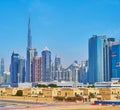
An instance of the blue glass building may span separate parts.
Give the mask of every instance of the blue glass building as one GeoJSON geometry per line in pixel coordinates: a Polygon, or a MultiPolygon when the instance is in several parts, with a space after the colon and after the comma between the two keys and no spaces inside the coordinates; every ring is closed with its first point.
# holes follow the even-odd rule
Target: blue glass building
{"type": "Polygon", "coordinates": [[[11,83],[18,83],[18,79],[19,67],[19,54],[14,52],[13,51],[11,58],[11,83]]]}
{"type": "Polygon", "coordinates": [[[111,58],[112,50],[112,46],[115,41],[115,38],[109,38],[105,40],[104,45],[104,81],[107,81],[105,82],[110,81],[111,81],[112,73],[112,56],[111,58]]]}
{"type": "Polygon", "coordinates": [[[21,57],[20,57],[19,53],[13,52],[11,58],[10,73],[11,71],[11,83],[14,84],[21,82],[23,82],[21,83],[25,82],[25,59],[21,57]]]}
{"type": "Polygon", "coordinates": [[[45,48],[42,52],[42,69],[41,80],[44,82],[50,82],[51,80],[51,53],[47,47],[45,47],[45,48]]]}
{"type": "Polygon", "coordinates": [[[22,57],[20,57],[19,60],[19,71],[18,78],[19,82],[24,83],[25,81],[25,59],[22,57]]]}
{"type": "Polygon", "coordinates": [[[89,41],[89,45],[88,49],[89,47],[89,53],[88,51],[89,55],[89,59],[88,64],[89,62],[88,75],[89,83],[93,84],[93,83],[97,82],[101,82],[104,81],[104,59],[103,52],[104,42],[106,38],[106,36],[102,36],[92,35],[94,36],[90,38],[89,41]]]}
{"type": "Polygon", "coordinates": [[[116,43],[114,43],[112,47],[112,56],[111,54],[112,60],[112,78],[120,78],[120,42],[116,43]]]}
{"type": "Polygon", "coordinates": [[[4,58],[1,58],[0,67],[0,76],[2,76],[3,78],[4,72],[4,58]]]}
{"type": "Polygon", "coordinates": [[[88,81],[88,61],[82,61],[80,65],[80,67],[78,73],[78,80],[81,84],[82,83],[86,84],[88,81]]]}
{"type": "Polygon", "coordinates": [[[61,72],[62,68],[61,63],[61,58],[57,55],[55,58],[55,73],[54,80],[61,80],[61,72]]]}
{"type": "Polygon", "coordinates": [[[36,55],[37,57],[37,53],[36,49],[32,48],[32,41],[31,30],[30,23],[30,19],[29,17],[28,26],[28,40],[27,51],[27,55],[26,68],[26,77],[25,81],[28,82],[32,82],[33,80],[33,76],[32,78],[33,74],[32,76],[33,72],[33,67],[32,69],[33,65],[33,59],[36,55]]]}
{"type": "MultiPolygon", "coordinates": [[[[70,71],[71,69],[72,75],[71,77],[73,77],[68,79],[72,79],[72,81],[77,82],[78,82],[79,77],[78,79],[79,66],[77,61],[73,61],[75,62],[72,64],[66,69],[67,73],[71,73],[67,71],[70,71]]],[[[68,75],[67,74],[67,76],[68,76],[68,75]]]]}

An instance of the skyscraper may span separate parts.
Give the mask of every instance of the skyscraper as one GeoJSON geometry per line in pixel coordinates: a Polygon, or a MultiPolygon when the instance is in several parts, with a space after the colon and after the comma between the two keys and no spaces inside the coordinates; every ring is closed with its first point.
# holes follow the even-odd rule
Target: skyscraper
{"type": "Polygon", "coordinates": [[[33,70],[32,71],[33,63],[33,59],[36,55],[37,57],[37,53],[36,49],[32,48],[32,40],[31,31],[30,22],[30,18],[29,16],[28,27],[28,39],[27,52],[27,56],[26,69],[26,80],[25,78],[26,82],[32,82],[32,78],[33,70]]]}
{"type": "Polygon", "coordinates": [[[31,26],[30,22],[31,24],[30,17],[29,15],[28,26],[28,43],[27,48],[32,48],[32,41],[31,30],[31,26]]]}
{"type": "Polygon", "coordinates": [[[4,67],[5,69],[4,64],[4,58],[1,58],[0,67],[0,71],[1,69],[0,74],[2,77],[4,73],[4,67]]]}
{"type": "Polygon", "coordinates": [[[111,58],[112,50],[112,46],[115,41],[115,38],[109,38],[105,40],[104,45],[104,81],[107,81],[105,82],[110,81],[111,81],[112,73],[112,56],[111,58]]]}
{"type": "Polygon", "coordinates": [[[36,57],[33,58],[33,71],[32,78],[32,82],[37,82],[41,81],[41,57],[36,56],[36,57]]]}
{"type": "Polygon", "coordinates": [[[19,66],[18,73],[19,71],[18,76],[18,81],[22,83],[25,82],[25,59],[23,57],[19,57],[19,66]]]}
{"type": "Polygon", "coordinates": [[[11,58],[11,82],[12,84],[17,83],[18,83],[18,79],[19,67],[19,54],[15,52],[13,52],[11,58]]]}
{"type": "Polygon", "coordinates": [[[43,82],[50,82],[51,80],[51,53],[47,47],[45,47],[45,48],[42,52],[42,73],[41,78],[43,82]]]}
{"type": "Polygon", "coordinates": [[[65,75],[67,73],[72,74],[68,76],[71,77],[73,77],[68,79],[72,79],[72,81],[77,82],[78,82],[78,74],[79,66],[77,61],[73,61],[75,62],[69,66],[66,70],[66,71],[65,75]],[[71,69],[71,73],[70,71],[71,69]]]}
{"type": "Polygon", "coordinates": [[[120,78],[120,42],[117,42],[113,44],[112,49],[112,56],[111,54],[112,60],[112,78],[120,78]]]}
{"type": "Polygon", "coordinates": [[[55,75],[55,71],[54,64],[51,60],[51,79],[53,82],[55,75]]]}
{"type": "Polygon", "coordinates": [[[61,58],[57,55],[56,54],[55,61],[55,71],[54,80],[61,80],[61,73],[62,69],[61,62],[61,58]]]}
{"type": "Polygon", "coordinates": [[[72,73],[71,69],[67,69],[65,75],[65,81],[72,81],[72,73]]]}
{"type": "Polygon", "coordinates": [[[25,59],[18,54],[20,53],[14,52],[13,51],[11,58],[10,72],[11,76],[11,82],[13,85],[18,83],[21,82],[23,82],[21,83],[25,82],[25,59]]]}
{"type": "Polygon", "coordinates": [[[0,65],[0,83],[1,83],[5,82],[3,81],[4,79],[3,80],[4,72],[4,67],[5,69],[4,64],[4,58],[1,58],[0,65]]]}
{"type": "Polygon", "coordinates": [[[89,53],[88,51],[89,55],[89,62],[88,60],[89,64],[89,69],[88,67],[89,71],[88,69],[89,79],[89,83],[93,83],[92,84],[96,82],[100,82],[104,81],[104,55],[103,51],[104,53],[103,49],[104,45],[104,41],[106,38],[106,36],[101,36],[93,35],[93,37],[89,39],[89,53]]]}
{"type": "Polygon", "coordinates": [[[87,83],[88,81],[88,61],[82,61],[80,65],[80,66],[78,74],[78,81],[82,83],[87,83]]]}

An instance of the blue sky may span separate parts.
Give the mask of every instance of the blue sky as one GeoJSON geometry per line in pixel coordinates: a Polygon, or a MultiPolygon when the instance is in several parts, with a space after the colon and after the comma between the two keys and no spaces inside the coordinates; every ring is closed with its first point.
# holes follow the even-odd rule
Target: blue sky
{"type": "Polygon", "coordinates": [[[6,62],[7,67],[8,66],[10,62],[10,57],[12,53],[13,50],[18,51],[21,55],[22,56],[26,56],[27,36],[27,29],[28,19],[29,13],[31,16],[31,25],[33,41],[33,47],[37,48],[40,56],[41,52],[44,48],[46,45],[51,50],[52,54],[52,59],[54,58],[56,54],[57,54],[61,55],[62,63],[65,67],[72,63],[75,60],[81,61],[89,59],[88,58],[88,39],[94,34],[103,35],[107,35],[108,37],[112,37],[119,38],[120,34],[120,0],[0,0],[0,57],[4,57],[6,62]]]}

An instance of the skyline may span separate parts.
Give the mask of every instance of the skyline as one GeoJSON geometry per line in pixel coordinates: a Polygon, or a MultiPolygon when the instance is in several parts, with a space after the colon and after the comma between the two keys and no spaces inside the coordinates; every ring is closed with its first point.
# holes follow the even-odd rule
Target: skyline
{"type": "Polygon", "coordinates": [[[54,60],[56,54],[59,54],[61,58],[61,61],[64,67],[66,67],[72,63],[76,60],[80,62],[80,61],[89,59],[88,58],[88,39],[94,34],[98,34],[106,35],[109,37],[119,37],[120,31],[120,22],[119,24],[120,14],[116,12],[120,11],[120,1],[118,0],[100,0],[102,1],[94,0],[83,0],[79,1],[77,0],[73,2],[73,0],[67,0],[63,1],[59,0],[58,1],[52,0],[51,1],[47,0],[33,0],[35,1],[29,0],[11,0],[13,1],[5,0],[1,0],[0,3],[0,19],[1,17],[0,24],[0,33],[1,39],[0,48],[1,52],[0,53],[0,57],[4,57],[5,58],[5,63],[8,67],[8,64],[6,62],[10,62],[10,58],[13,51],[13,50],[18,51],[19,51],[20,55],[26,57],[27,41],[27,30],[29,14],[30,14],[31,18],[31,33],[33,40],[32,39],[33,45],[33,47],[36,48],[40,56],[45,46],[49,46],[48,47],[52,53],[52,60],[54,60]]]}

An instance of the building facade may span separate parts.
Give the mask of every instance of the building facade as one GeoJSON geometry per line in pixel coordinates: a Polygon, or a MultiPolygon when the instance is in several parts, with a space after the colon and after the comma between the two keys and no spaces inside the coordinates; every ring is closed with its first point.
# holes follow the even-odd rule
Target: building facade
{"type": "Polygon", "coordinates": [[[61,73],[62,71],[61,60],[60,56],[56,55],[55,60],[55,73],[54,80],[61,80],[61,73]]]}
{"type": "Polygon", "coordinates": [[[5,67],[4,62],[4,58],[1,58],[0,65],[0,83],[3,83],[4,81],[4,70],[5,72],[4,67],[5,69],[4,65],[5,67]]]}
{"type": "Polygon", "coordinates": [[[120,78],[120,42],[117,42],[113,44],[112,47],[112,56],[111,54],[112,60],[112,78],[120,78]]]}
{"type": "Polygon", "coordinates": [[[89,83],[93,83],[92,84],[96,82],[100,82],[104,81],[104,56],[103,58],[104,54],[103,56],[104,52],[103,54],[104,41],[106,38],[106,36],[102,36],[92,35],[94,36],[90,38],[89,41],[89,53],[88,51],[89,55],[89,62],[88,60],[89,64],[89,71],[88,69],[89,73],[89,83]]]}
{"type": "Polygon", "coordinates": [[[80,65],[80,66],[78,74],[78,81],[81,83],[87,83],[88,81],[88,61],[82,61],[80,65]]]}
{"type": "Polygon", "coordinates": [[[51,53],[47,47],[45,47],[45,48],[42,52],[42,73],[41,78],[43,82],[50,82],[51,80],[51,53]]]}
{"type": "MultiPolygon", "coordinates": [[[[78,82],[78,72],[79,72],[79,66],[77,61],[74,61],[74,63],[69,66],[69,67],[66,69],[66,73],[65,74],[67,73],[67,74],[69,74],[70,77],[72,77],[72,78],[69,78],[70,81],[72,79],[72,81],[74,81],[74,82],[78,82]],[[70,70],[72,71],[70,72],[70,70]],[[72,74],[71,76],[70,74],[72,74]]],[[[68,76],[68,75],[65,75],[65,76],[68,76]]],[[[65,79],[66,79],[66,78],[65,79]]],[[[68,79],[68,78],[67,78],[68,79]]]]}
{"type": "Polygon", "coordinates": [[[19,53],[13,52],[11,58],[11,69],[10,67],[11,71],[11,82],[12,84],[17,83],[18,83],[18,79],[19,67],[19,53]]]}
{"type": "Polygon", "coordinates": [[[111,58],[112,52],[112,46],[115,41],[115,38],[109,38],[105,40],[104,45],[104,81],[109,82],[107,81],[111,81],[112,73],[112,56],[111,58]]]}
{"type": "Polygon", "coordinates": [[[41,57],[36,56],[36,57],[33,58],[33,71],[32,82],[40,82],[41,80],[41,57]]]}
{"type": "Polygon", "coordinates": [[[30,19],[29,17],[28,26],[28,39],[27,52],[27,56],[26,69],[26,82],[32,82],[32,77],[33,71],[32,66],[33,68],[33,59],[36,55],[37,57],[37,53],[36,49],[32,48],[32,41],[31,30],[30,23],[30,19]]]}
{"type": "Polygon", "coordinates": [[[19,57],[19,71],[18,69],[19,73],[18,76],[19,84],[20,82],[23,83],[25,82],[25,59],[23,57],[19,57]]]}

